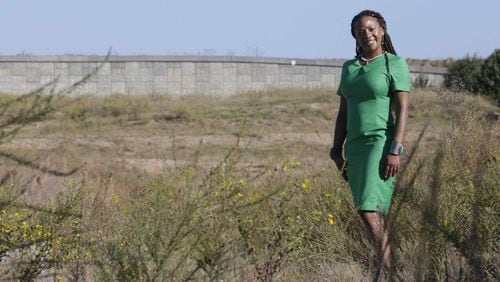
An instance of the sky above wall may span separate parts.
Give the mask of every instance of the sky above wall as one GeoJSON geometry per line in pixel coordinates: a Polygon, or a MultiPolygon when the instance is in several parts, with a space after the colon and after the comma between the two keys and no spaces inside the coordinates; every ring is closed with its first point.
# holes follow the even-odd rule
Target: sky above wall
{"type": "Polygon", "coordinates": [[[306,58],[350,58],[354,56],[355,43],[350,33],[350,23],[353,16],[363,9],[371,9],[380,12],[386,19],[389,33],[398,54],[407,58],[430,59],[462,58],[467,55],[486,57],[500,46],[500,1],[496,0],[454,0],[421,0],[415,1],[393,0],[367,1],[301,0],[163,0],[71,0],[1,0],[0,5],[0,26],[1,34],[0,55],[30,54],[35,55],[105,55],[110,48],[113,55],[225,55],[306,58]]]}

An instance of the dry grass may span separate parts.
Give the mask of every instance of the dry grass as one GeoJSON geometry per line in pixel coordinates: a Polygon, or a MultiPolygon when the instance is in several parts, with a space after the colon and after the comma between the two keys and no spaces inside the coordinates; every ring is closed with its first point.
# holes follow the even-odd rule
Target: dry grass
{"type": "MultiPolygon", "coordinates": [[[[35,165],[27,166],[12,158],[3,158],[3,187],[11,187],[11,193],[2,192],[3,204],[20,194],[14,204],[5,204],[2,224],[8,222],[16,232],[3,233],[3,248],[10,238],[37,233],[36,224],[42,225],[42,237],[23,241],[41,253],[25,262],[30,253],[19,254],[24,259],[13,260],[11,253],[2,253],[0,268],[16,264],[18,276],[31,277],[44,274],[72,278],[115,280],[181,280],[185,279],[264,280],[369,280],[374,267],[371,261],[372,250],[350,200],[350,194],[328,157],[338,99],[332,90],[301,91],[290,89],[250,93],[227,97],[199,96],[172,97],[164,96],[126,96],[63,98],[57,101],[59,110],[41,121],[22,128],[12,140],[1,145],[0,151],[9,156],[17,156],[35,165]],[[71,172],[67,177],[53,172],[71,172]],[[21,269],[41,270],[31,274],[21,269]],[[31,227],[22,230],[23,221],[31,227]],[[58,218],[53,215],[55,210],[61,211],[58,218]],[[50,230],[60,230],[44,236],[50,230]]],[[[498,203],[498,184],[499,132],[497,108],[477,98],[461,94],[417,89],[411,95],[410,119],[406,143],[416,151],[400,179],[391,216],[398,280],[495,278],[498,261],[498,203]],[[419,135],[426,124],[430,124],[419,141],[419,135]]]]}

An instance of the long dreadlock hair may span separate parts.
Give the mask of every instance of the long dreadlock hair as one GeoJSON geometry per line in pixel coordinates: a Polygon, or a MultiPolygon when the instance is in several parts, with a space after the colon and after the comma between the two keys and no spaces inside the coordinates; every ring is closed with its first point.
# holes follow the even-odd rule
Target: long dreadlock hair
{"type": "MultiPolygon", "coordinates": [[[[382,47],[383,51],[388,52],[392,54],[397,55],[397,54],[394,48],[390,37],[387,30],[387,25],[385,20],[381,14],[375,11],[371,10],[363,10],[352,19],[351,24],[351,32],[352,36],[356,39],[355,35],[355,31],[354,31],[356,23],[364,16],[370,16],[376,18],[381,27],[384,29],[384,36],[382,42],[382,47]]],[[[363,51],[361,47],[356,43],[356,58],[361,58],[363,51]]]]}

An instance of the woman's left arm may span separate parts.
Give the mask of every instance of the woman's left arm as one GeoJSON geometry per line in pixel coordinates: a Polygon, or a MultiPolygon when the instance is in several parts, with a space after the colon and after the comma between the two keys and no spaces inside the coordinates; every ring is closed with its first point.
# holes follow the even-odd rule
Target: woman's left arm
{"type": "MultiPolygon", "coordinates": [[[[395,99],[396,113],[396,129],[394,135],[393,141],[398,141],[396,142],[402,143],[406,127],[407,120],[408,116],[408,92],[395,92],[394,95],[395,99]]],[[[383,168],[383,173],[386,180],[399,172],[400,168],[400,156],[389,154],[387,154],[385,164],[383,168]]]]}
{"type": "Polygon", "coordinates": [[[396,109],[396,128],[393,140],[402,143],[406,127],[407,120],[408,116],[408,92],[397,92],[393,95],[395,95],[396,109]]]}

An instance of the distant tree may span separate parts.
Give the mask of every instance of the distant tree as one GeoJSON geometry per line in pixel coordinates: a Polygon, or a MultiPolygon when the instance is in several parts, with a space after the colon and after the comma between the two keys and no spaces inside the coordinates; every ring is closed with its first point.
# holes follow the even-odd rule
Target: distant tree
{"type": "Polygon", "coordinates": [[[481,73],[481,67],[483,63],[483,60],[475,55],[471,57],[468,55],[464,58],[456,61],[452,63],[451,67],[449,67],[448,72],[444,80],[444,86],[456,90],[463,91],[467,91],[473,93],[479,93],[479,80],[481,73]]]}
{"type": "Polygon", "coordinates": [[[500,49],[496,49],[489,57],[485,59],[481,67],[479,79],[479,92],[484,95],[488,97],[493,99],[500,106],[500,49]]]}

